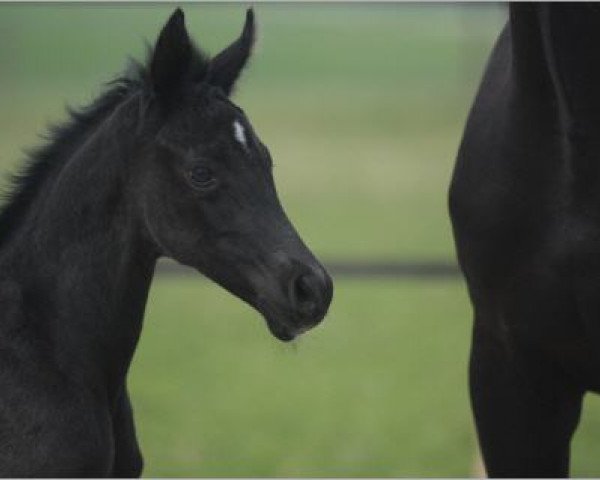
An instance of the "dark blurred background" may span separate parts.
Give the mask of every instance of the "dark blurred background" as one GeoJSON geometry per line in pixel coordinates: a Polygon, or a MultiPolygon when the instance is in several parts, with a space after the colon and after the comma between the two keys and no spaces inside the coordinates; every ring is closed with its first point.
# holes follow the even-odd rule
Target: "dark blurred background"
{"type": "MultiPolygon", "coordinates": [[[[290,346],[272,339],[258,314],[204,278],[166,267],[161,269],[153,285],[140,346],[129,378],[147,476],[469,476],[475,473],[476,445],[468,402],[466,373],[471,317],[467,295],[460,276],[347,275],[335,270],[336,292],[329,316],[323,324],[290,346]]],[[[454,265],[454,252],[446,205],[446,191],[462,129],[487,56],[506,16],[504,7],[493,4],[258,4],[255,8],[260,31],[258,47],[235,96],[272,152],[280,195],[290,217],[310,247],[329,265],[454,265]]],[[[126,56],[144,57],[144,40],[153,41],[174,5],[0,5],[0,167],[4,173],[14,169],[24,157],[21,149],[37,145],[47,123],[65,119],[64,105],[84,106],[124,67],[126,56]]],[[[184,4],[188,27],[201,47],[214,54],[238,35],[244,19],[245,4],[184,4]]],[[[600,457],[595,449],[600,440],[600,401],[589,401],[574,447],[573,474],[588,477],[600,471],[600,457]]]]}

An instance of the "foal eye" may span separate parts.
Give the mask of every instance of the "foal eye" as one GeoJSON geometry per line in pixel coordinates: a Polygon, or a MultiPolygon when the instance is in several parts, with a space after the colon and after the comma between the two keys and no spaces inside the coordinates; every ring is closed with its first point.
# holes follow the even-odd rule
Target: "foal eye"
{"type": "Polygon", "coordinates": [[[196,166],[190,171],[189,176],[191,182],[194,187],[201,189],[207,189],[211,188],[215,186],[217,182],[211,170],[205,167],[200,166],[196,166]]]}

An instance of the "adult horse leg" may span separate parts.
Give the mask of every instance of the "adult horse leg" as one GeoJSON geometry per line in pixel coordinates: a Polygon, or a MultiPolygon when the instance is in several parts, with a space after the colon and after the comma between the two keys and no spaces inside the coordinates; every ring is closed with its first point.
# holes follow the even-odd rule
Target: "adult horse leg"
{"type": "Polygon", "coordinates": [[[579,419],[584,391],[569,383],[564,374],[541,358],[531,355],[525,356],[520,354],[517,347],[507,346],[506,342],[480,325],[484,322],[477,321],[474,330],[470,362],[470,393],[481,449],[489,477],[568,477],[570,441],[579,419]]]}
{"type": "Polygon", "coordinates": [[[132,410],[127,389],[124,384],[118,399],[113,416],[113,430],[115,446],[114,465],[112,475],[113,478],[133,478],[140,477],[143,469],[143,460],[137,440],[136,436],[132,410]]]}

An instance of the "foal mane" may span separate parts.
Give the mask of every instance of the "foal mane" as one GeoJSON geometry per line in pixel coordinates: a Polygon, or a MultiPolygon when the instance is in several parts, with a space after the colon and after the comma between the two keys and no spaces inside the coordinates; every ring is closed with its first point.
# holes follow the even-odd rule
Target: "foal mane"
{"type": "Polygon", "coordinates": [[[109,88],[88,106],[80,109],[67,108],[68,119],[62,124],[48,126],[48,133],[42,137],[47,143],[29,152],[23,164],[16,173],[8,176],[8,188],[2,194],[4,205],[0,211],[0,249],[5,246],[11,235],[21,223],[32,203],[46,179],[61,168],[79,145],[81,145],[91,130],[107,117],[128,94],[136,83],[133,78],[121,77],[108,84],[109,88]]]}

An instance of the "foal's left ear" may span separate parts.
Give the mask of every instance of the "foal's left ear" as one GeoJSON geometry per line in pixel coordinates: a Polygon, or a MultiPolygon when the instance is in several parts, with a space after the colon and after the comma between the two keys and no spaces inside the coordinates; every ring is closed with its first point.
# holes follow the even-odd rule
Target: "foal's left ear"
{"type": "Polygon", "coordinates": [[[219,87],[224,91],[226,95],[230,95],[237,79],[242,70],[245,66],[249,58],[255,38],[255,27],[253,10],[251,8],[247,10],[245,24],[242,32],[239,38],[212,59],[209,66],[207,81],[211,85],[219,87]]]}

